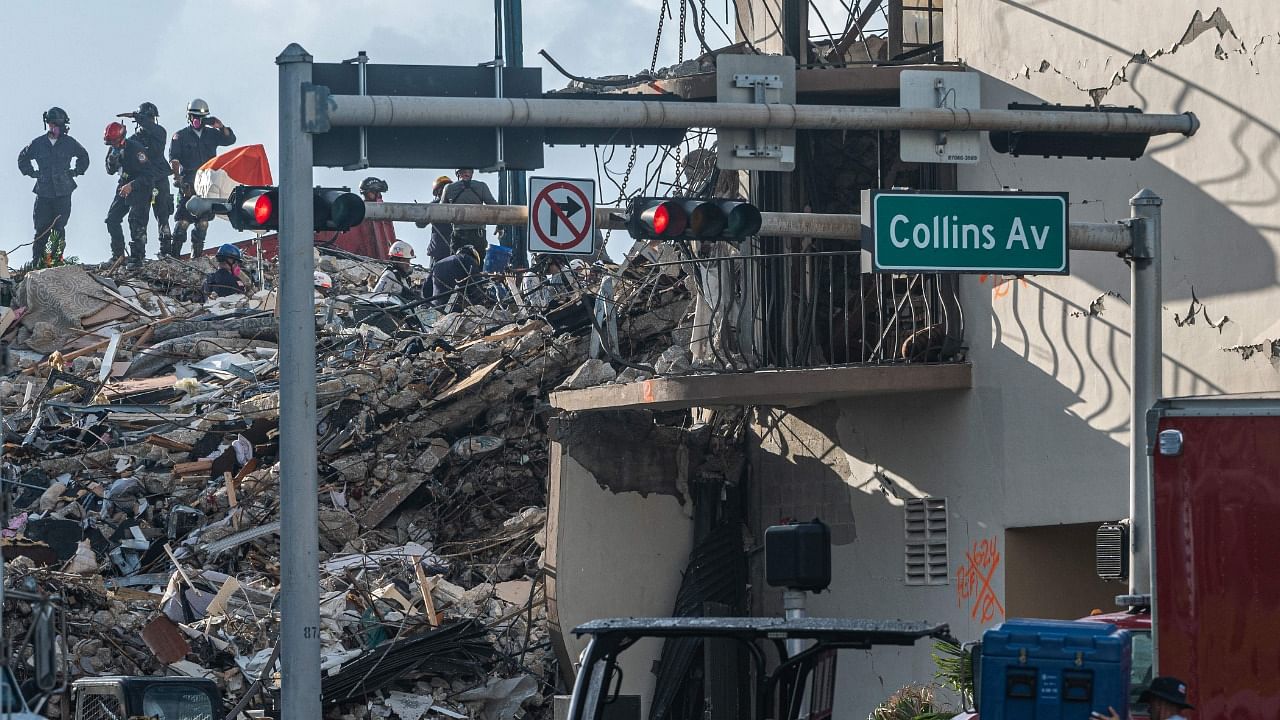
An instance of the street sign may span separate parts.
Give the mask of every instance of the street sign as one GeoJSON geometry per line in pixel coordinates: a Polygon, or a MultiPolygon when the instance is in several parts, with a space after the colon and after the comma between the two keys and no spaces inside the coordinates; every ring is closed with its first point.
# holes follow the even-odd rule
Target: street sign
{"type": "Polygon", "coordinates": [[[593,242],[595,225],[595,181],[590,179],[531,177],[529,181],[529,251],[590,256],[595,250],[593,242]]]}
{"type": "MultiPolygon", "coordinates": [[[[979,73],[965,71],[904,70],[900,74],[900,107],[906,109],[918,108],[977,109],[981,108],[979,73]]],[[[900,135],[900,158],[906,162],[969,164],[978,162],[981,143],[979,131],[901,130],[900,135]]]]}
{"type": "Polygon", "coordinates": [[[864,191],[862,247],[871,251],[875,272],[939,272],[1025,274],[1068,274],[1068,197],[1066,193],[864,191]]]}

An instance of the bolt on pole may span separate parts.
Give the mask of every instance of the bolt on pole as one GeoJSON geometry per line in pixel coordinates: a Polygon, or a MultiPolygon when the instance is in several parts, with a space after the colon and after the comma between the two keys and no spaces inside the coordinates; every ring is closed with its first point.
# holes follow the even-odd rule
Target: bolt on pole
{"type": "Polygon", "coordinates": [[[280,342],[281,588],[281,623],[282,711],[284,720],[313,720],[322,717],[320,663],[317,478],[316,437],[314,267],[313,252],[312,137],[303,131],[303,84],[312,81],[312,56],[295,43],[278,55],[280,99],[280,180],[279,191],[280,215],[280,342]]]}
{"type": "Polygon", "coordinates": [[[1161,267],[1161,213],[1162,199],[1149,189],[1143,189],[1130,200],[1133,223],[1133,247],[1131,252],[1132,336],[1131,368],[1132,388],[1130,455],[1130,595],[1150,595],[1153,585],[1152,542],[1152,476],[1146,422],[1148,412],[1159,398],[1162,386],[1161,267]]]}

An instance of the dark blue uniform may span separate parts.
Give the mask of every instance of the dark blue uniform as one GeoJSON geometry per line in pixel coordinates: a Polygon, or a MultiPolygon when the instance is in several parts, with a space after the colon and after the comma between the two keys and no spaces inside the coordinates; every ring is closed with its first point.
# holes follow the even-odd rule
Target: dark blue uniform
{"type": "Polygon", "coordinates": [[[236,141],[236,136],[230,127],[224,125],[220,130],[205,124],[199,132],[189,126],[175,133],[170,140],[169,159],[179,164],[179,179],[180,193],[173,232],[173,255],[179,254],[186,239],[187,228],[194,222],[196,227],[192,234],[192,255],[202,254],[209,217],[198,218],[187,212],[185,204],[194,194],[193,186],[196,173],[202,165],[217,154],[218,147],[233,145],[236,141]]]}
{"type": "Polygon", "coordinates": [[[433,304],[443,306],[452,301],[455,291],[462,290],[461,294],[468,304],[475,304],[483,301],[484,297],[477,275],[480,269],[480,263],[474,254],[464,249],[433,264],[431,274],[433,304]]]}
{"type": "Polygon", "coordinates": [[[165,148],[168,138],[167,132],[152,116],[138,114],[134,117],[139,126],[131,138],[140,143],[146,149],[155,177],[152,208],[158,227],[158,234],[161,256],[172,254],[172,241],[169,221],[174,211],[173,196],[168,183],[162,180],[172,172],[165,159],[165,148]]]}
{"type": "Polygon", "coordinates": [[[89,154],[74,138],[64,132],[55,142],[48,134],[37,137],[22,150],[18,157],[18,166],[22,174],[37,179],[33,191],[37,195],[33,212],[34,235],[33,258],[38,262],[45,252],[47,241],[51,232],[56,232],[65,240],[65,227],[71,211],[71,196],[77,185],[73,178],[84,174],[89,166],[89,154]]]}
{"type": "Polygon", "coordinates": [[[130,137],[122,146],[109,148],[106,160],[108,174],[120,174],[117,190],[105,219],[111,239],[112,258],[124,257],[125,249],[121,222],[127,214],[131,239],[130,258],[131,264],[141,264],[145,256],[146,232],[153,186],[158,176],[144,146],[130,137]],[[122,196],[121,192],[125,186],[129,186],[128,196],[122,196]]]}

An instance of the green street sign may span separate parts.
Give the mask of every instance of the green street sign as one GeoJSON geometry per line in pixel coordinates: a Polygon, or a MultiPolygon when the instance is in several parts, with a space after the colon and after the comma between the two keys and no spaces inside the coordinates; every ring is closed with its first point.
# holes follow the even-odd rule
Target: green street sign
{"type": "Polygon", "coordinates": [[[947,192],[870,191],[864,194],[863,248],[872,251],[874,269],[879,272],[938,272],[1024,274],[1068,274],[1068,197],[1066,193],[993,192],[985,193],[947,192]]]}

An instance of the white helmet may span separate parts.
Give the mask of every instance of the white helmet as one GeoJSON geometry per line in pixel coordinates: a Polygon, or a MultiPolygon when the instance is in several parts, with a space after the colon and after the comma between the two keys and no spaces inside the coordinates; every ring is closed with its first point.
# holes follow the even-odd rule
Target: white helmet
{"type": "Polygon", "coordinates": [[[389,258],[415,259],[416,254],[411,244],[405,241],[399,240],[391,244],[389,251],[389,258]]]}
{"type": "Polygon", "coordinates": [[[318,270],[314,272],[314,285],[317,289],[326,290],[331,289],[333,284],[332,279],[327,273],[318,270]]]}
{"type": "Polygon", "coordinates": [[[187,109],[188,115],[192,115],[202,117],[209,115],[210,110],[207,102],[200,98],[196,98],[189,103],[187,109]]]}

